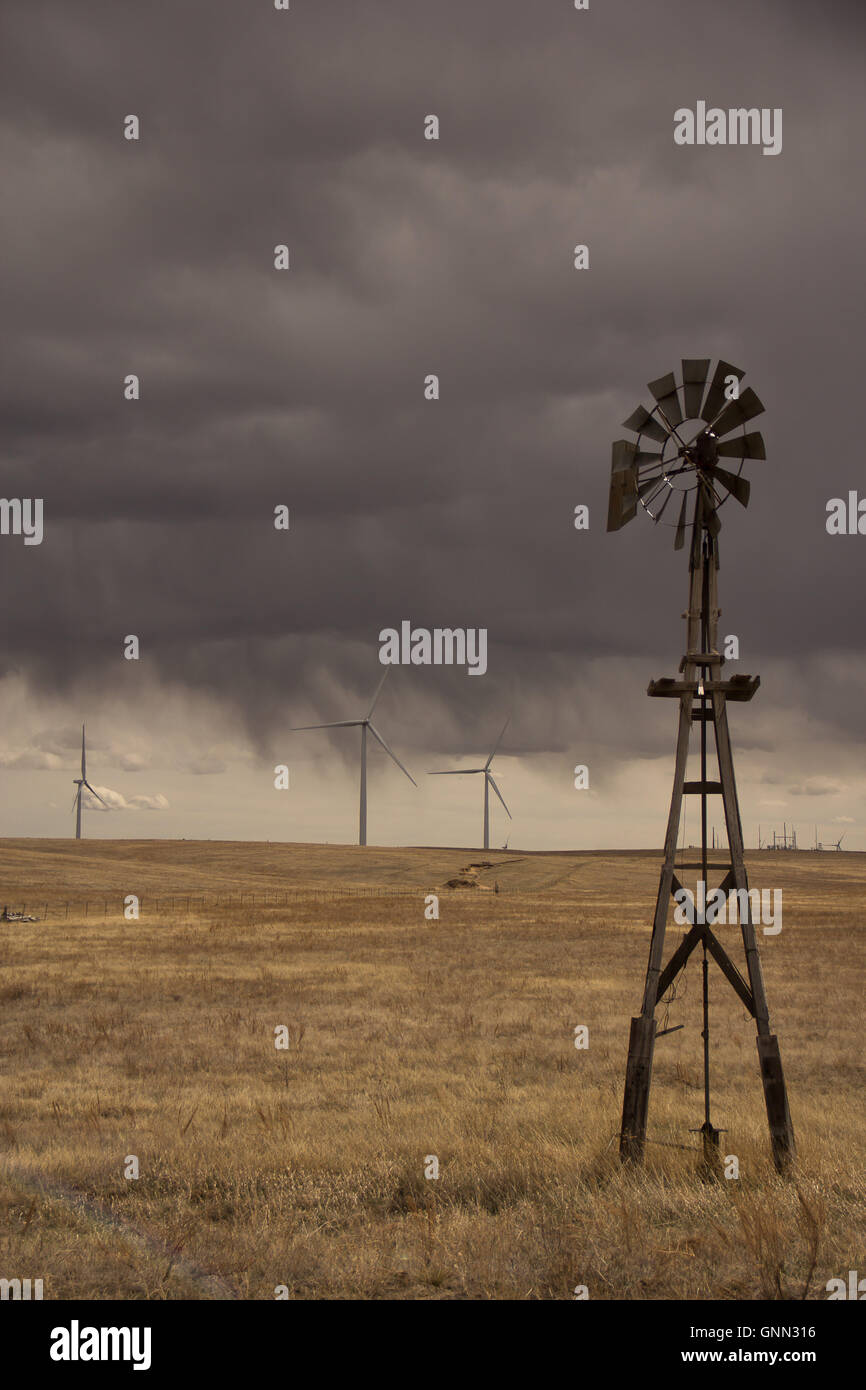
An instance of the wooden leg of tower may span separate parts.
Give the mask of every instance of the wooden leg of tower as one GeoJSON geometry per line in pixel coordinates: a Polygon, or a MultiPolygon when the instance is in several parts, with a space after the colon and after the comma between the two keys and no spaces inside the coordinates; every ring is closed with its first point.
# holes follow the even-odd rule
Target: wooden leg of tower
{"type": "Polygon", "coordinates": [[[642,1162],[644,1154],[655,1035],[655,1012],[673,877],[691,725],[692,696],[686,695],[680,701],[680,719],[673,789],[665,845],[665,857],[660,876],[641,1016],[632,1018],[631,1025],[620,1137],[620,1155],[623,1161],[642,1162]]]}
{"type": "MultiPolygon", "coordinates": [[[[774,1163],[780,1174],[788,1170],[795,1156],[795,1142],[777,1037],[770,1030],[769,1012],[754,923],[748,908],[741,916],[741,928],[750,987],[753,996],[758,1034],[757,1044],[774,1163]]],[[[744,859],[744,849],[724,695],[717,693],[712,700],[720,776],[735,888],[749,892],[744,859]]]]}
{"type": "Polygon", "coordinates": [[[794,1136],[777,1037],[773,1034],[757,1036],[757,1045],[771,1140],[773,1160],[777,1171],[783,1174],[790,1169],[796,1154],[794,1136]]]}
{"type": "Polygon", "coordinates": [[[642,1163],[644,1156],[655,1034],[655,1020],[642,1015],[631,1019],[629,1047],[620,1137],[620,1156],[623,1161],[642,1163]]]}

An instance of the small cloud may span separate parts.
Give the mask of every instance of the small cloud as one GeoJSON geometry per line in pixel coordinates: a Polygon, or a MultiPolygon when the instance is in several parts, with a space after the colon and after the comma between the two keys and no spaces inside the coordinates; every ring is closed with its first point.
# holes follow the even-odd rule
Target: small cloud
{"type": "Polygon", "coordinates": [[[115,754],[114,759],[122,770],[128,772],[137,772],[142,770],[148,766],[148,762],[142,755],[131,752],[124,752],[115,754]]]}
{"type": "Polygon", "coordinates": [[[854,818],[847,816],[835,816],[831,823],[844,825],[855,824],[854,818]]]}
{"type": "Polygon", "coordinates": [[[808,779],[802,783],[789,788],[790,795],[816,797],[830,795],[841,792],[844,788],[838,783],[826,778],[817,777],[808,779]]]}
{"type": "Polygon", "coordinates": [[[129,809],[139,810],[160,811],[169,809],[169,803],[166,797],[160,793],[154,796],[137,795],[129,799],[127,804],[129,809]]]}
{"type": "Polygon", "coordinates": [[[8,753],[0,754],[0,766],[10,770],[47,771],[57,771],[67,765],[67,761],[54,753],[36,748],[30,748],[16,753],[8,753]]]}
{"type": "Polygon", "coordinates": [[[227,765],[223,758],[215,753],[209,753],[187,760],[179,765],[179,770],[185,773],[195,775],[208,775],[221,774],[227,772],[227,765]]]}
{"type": "Polygon", "coordinates": [[[134,811],[139,810],[160,811],[169,809],[169,803],[166,797],[160,793],[154,796],[137,795],[127,799],[120,793],[104,786],[96,786],[94,789],[103,802],[98,801],[85,790],[84,795],[85,799],[84,804],[86,810],[103,812],[112,811],[134,811]]]}

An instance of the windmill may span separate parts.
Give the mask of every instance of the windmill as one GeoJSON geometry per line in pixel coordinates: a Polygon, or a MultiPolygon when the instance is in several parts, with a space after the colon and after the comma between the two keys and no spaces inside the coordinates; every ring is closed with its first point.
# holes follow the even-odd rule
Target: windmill
{"type": "Polygon", "coordinates": [[[745,459],[765,459],[762,435],[745,432],[745,424],[764,410],[752,388],[739,393],[744,371],[719,360],[707,389],[710,359],[683,359],[681,384],[671,373],[648,384],[655,403],[649,411],[640,405],[624,423],[638,441],[614,442],[607,530],[615,532],[635,517],[639,506],[658,524],[677,493],[674,549],[683,548],[690,527],[687,645],[677,677],[650,681],[647,694],[679,701],[679,729],[672,796],[641,1012],[631,1023],[620,1138],[622,1160],[643,1161],[655,1041],[671,1029],[658,1030],[654,1011],[699,943],[703,950],[703,999],[704,1122],[700,1129],[705,1163],[710,1170],[718,1170],[720,1132],[710,1121],[708,957],[712,957],[756,1022],[758,1054],[775,1166],[783,1172],[794,1157],[794,1139],[777,1037],[772,1033],[750,902],[727,716],[727,701],[751,701],[761,678],[738,674],[722,680],[723,656],[719,653],[717,580],[720,510],[731,495],[743,508],[748,504],[750,484],[741,476],[745,459]],[[708,874],[717,868],[725,873],[719,886],[725,895],[736,889],[747,974],[744,978],[700,910],[692,913],[695,922],[663,966],[666,923],[671,895],[683,893],[677,873],[698,869],[705,893],[709,892],[708,874]],[[700,797],[701,825],[700,861],[676,864],[677,840],[685,795],[700,797]],[[722,797],[730,864],[708,863],[708,797],[722,797]],[[700,728],[700,781],[684,780],[694,723],[700,728]],[[708,729],[713,731],[719,780],[707,777],[708,729]],[[739,460],[735,472],[719,460],[739,460]],[[643,451],[644,439],[662,447],[643,451]],[[725,439],[741,425],[743,434],[725,439]]]}
{"type": "Polygon", "coordinates": [[[83,789],[85,788],[108,809],[107,803],[92,787],[87,780],[86,771],[85,725],[82,724],[81,773],[80,778],[73,779],[77,789],[73,801],[72,808],[76,813],[76,839],[82,838],[82,805],[83,789]]]}
{"type": "Polygon", "coordinates": [[[291,730],[296,732],[320,729],[347,728],[361,728],[360,807],[359,824],[359,845],[367,845],[367,736],[368,730],[389,756],[412,783],[417,786],[414,779],[397,757],[371,722],[371,717],[390,669],[390,666],[385,672],[377,688],[368,711],[362,719],[349,721],[342,721],[314,726],[304,726],[291,730]]]}
{"type": "Polygon", "coordinates": [[[838,841],[833,843],[833,848],[837,851],[841,851],[841,843],[845,836],[843,832],[838,841]]]}
{"type": "Polygon", "coordinates": [[[483,831],[483,846],[485,850],[489,849],[489,790],[491,786],[511,820],[511,814],[489,768],[499,747],[509,722],[510,716],[505,723],[492,751],[483,767],[477,768],[436,771],[429,772],[428,775],[484,775],[484,808],[483,831]]]}

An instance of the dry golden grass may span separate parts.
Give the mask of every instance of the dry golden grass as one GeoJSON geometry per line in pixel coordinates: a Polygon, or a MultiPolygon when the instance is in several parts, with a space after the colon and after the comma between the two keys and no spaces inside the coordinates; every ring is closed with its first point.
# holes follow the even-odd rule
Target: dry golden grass
{"type": "MultiPolygon", "coordinates": [[[[44,1278],[46,1298],[271,1298],[280,1284],[295,1298],[569,1298],[580,1283],[593,1298],[821,1298],[828,1278],[866,1267],[863,1237],[866,1151],[862,1112],[863,903],[866,855],[755,855],[752,883],[784,890],[784,930],[761,944],[774,1029],[779,1033],[800,1157],[794,1181],[779,1180],[771,1165],[752,1023],[714,966],[712,980],[713,1119],[741,1164],[740,1181],[701,1181],[692,1127],[702,1122],[699,966],[694,956],[668,1020],[685,1028],[657,1041],[647,1169],[623,1171],[616,1150],[629,1019],[639,1006],[658,871],[657,854],[538,855],[234,844],[10,841],[0,844],[4,901],[51,904],[48,922],[0,924],[0,1053],[4,1075],[0,1111],[0,1276],[44,1278]],[[148,897],[292,889],[289,906],[149,914],[148,897]],[[508,892],[441,890],[439,922],[424,920],[424,894],[481,857],[495,863],[481,879],[508,892]],[[355,885],[406,887],[406,896],[379,899],[326,894],[355,885]],[[138,922],[124,922],[115,909],[124,893],[142,893],[146,909],[138,922]],[[64,921],[58,903],[100,901],[97,921],[74,906],[64,921]],[[576,1024],[589,1025],[589,1050],[572,1046],[576,1024]],[[274,1049],[276,1025],[289,1028],[290,1050],[274,1049]],[[140,1159],[139,1180],[124,1178],[126,1155],[140,1159]],[[439,1179],[423,1176],[428,1154],[439,1159],[439,1179]],[[102,894],[113,902],[103,922],[102,894]]],[[[718,929],[739,964],[739,928],[718,929]]],[[[670,925],[668,954],[681,932],[670,925]]]]}

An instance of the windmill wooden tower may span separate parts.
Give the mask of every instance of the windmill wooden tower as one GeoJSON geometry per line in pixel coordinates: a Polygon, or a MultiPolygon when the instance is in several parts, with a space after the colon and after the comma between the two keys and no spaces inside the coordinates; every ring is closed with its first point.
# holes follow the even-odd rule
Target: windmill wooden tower
{"type": "Polygon", "coordinates": [[[749,501],[749,483],[742,475],[744,460],[766,458],[761,434],[741,432],[725,442],[725,437],[764,411],[752,388],[739,392],[743,371],[720,360],[707,391],[710,360],[683,360],[680,385],[671,373],[648,385],[656,403],[650,412],[640,406],[624,423],[638,438],[614,442],[607,530],[618,530],[635,516],[640,505],[658,524],[675,495],[679,498],[674,547],[682,550],[689,534],[689,596],[686,649],[677,677],[650,681],[648,695],[679,701],[679,723],[673,787],[641,1012],[631,1023],[619,1149],[623,1160],[643,1161],[657,1024],[655,1009],[698,945],[703,955],[704,1123],[700,1130],[706,1162],[718,1158],[719,1133],[710,1120],[708,961],[711,956],[756,1022],[758,1053],[774,1161],[780,1173],[794,1160],[794,1138],[777,1038],[772,1032],[755,928],[749,905],[747,875],[727,716],[727,702],[752,700],[760,678],[739,674],[723,680],[718,640],[719,510],[731,495],[744,507],[749,501]],[[722,866],[721,891],[737,890],[746,969],[745,978],[701,913],[665,964],[663,958],[670,897],[683,889],[676,870],[698,870],[708,892],[707,813],[710,796],[721,796],[731,862],[722,866]],[[701,821],[700,859],[683,865],[675,862],[684,795],[699,797],[701,821]],[[700,780],[686,781],[687,760],[695,723],[700,731],[700,780]],[[718,778],[708,777],[708,731],[713,734],[718,778]],[[644,439],[661,447],[644,451],[644,439]]]}

